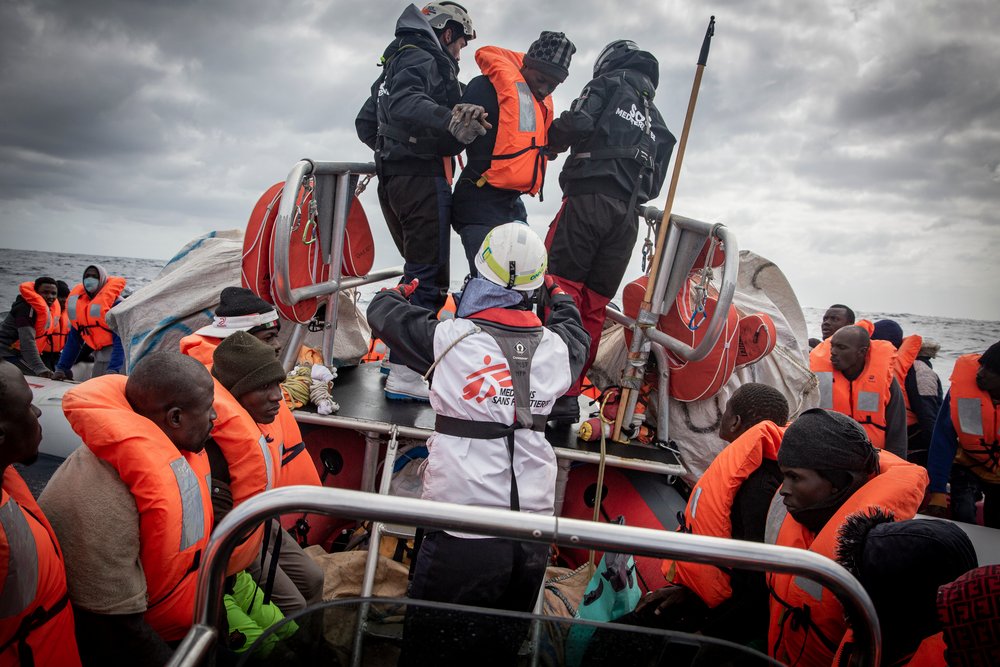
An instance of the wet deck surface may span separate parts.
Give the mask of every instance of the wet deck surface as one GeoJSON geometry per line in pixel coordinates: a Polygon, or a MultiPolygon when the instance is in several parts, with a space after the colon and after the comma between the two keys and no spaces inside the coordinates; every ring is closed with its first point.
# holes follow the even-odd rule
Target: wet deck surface
{"type": "MultiPolygon", "coordinates": [[[[433,409],[427,403],[410,403],[390,401],[384,397],[384,377],[377,362],[351,367],[339,368],[332,393],[333,399],[340,404],[339,416],[377,423],[390,423],[433,431],[435,416],[433,409]]],[[[668,464],[679,464],[679,460],[673,452],[641,443],[624,444],[607,441],[605,450],[609,455],[668,464]]],[[[550,426],[546,429],[546,437],[553,447],[598,453],[600,449],[600,442],[584,442],[577,439],[575,426],[550,426]]],[[[581,415],[588,416],[596,407],[590,399],[581,398],[581,415]]]]}

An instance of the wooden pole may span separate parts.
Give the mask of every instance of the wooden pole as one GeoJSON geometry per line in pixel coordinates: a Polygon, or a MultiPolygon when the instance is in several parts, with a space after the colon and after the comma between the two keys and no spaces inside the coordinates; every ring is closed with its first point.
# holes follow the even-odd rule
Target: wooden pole
{"type": "MultiPolygon", "coordinates": [[[[657,255],[661,252],[664,245],[681,170],[687,142],[700,88],[702,78],[707,62],[711,39],[714,35],[715,17],[711,16],[702,45],[697,65],[691,93],[675,160],[662,218],[650,264],[648,281],[640,311],[649,311],[652,306],[651,302],[660,269],[657,255]]],[[[632,388],[623,386],[612,436],[613,440],[620,441],[623,420],[632,388]]],[[[630,370],[632,366],[628,366],[626,370],[630,370]]]]}

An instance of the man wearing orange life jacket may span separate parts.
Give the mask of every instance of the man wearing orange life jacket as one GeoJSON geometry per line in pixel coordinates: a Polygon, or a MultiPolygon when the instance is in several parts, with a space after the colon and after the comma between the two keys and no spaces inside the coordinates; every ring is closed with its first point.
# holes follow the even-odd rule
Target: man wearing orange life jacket
{"type": "Polygon", "coordinates": [[[55,369],[63,350],[71,328],[66,308],[66,304],[71,290],[66,282],[62,280],[56,280],[57,292],[57,300],[61,312],[59,317],[40,348],[42,359],[47,367],[55,369]]]}
{"type": "Polygon", "coordinates": [[[850,325],[837,330],[829,339],[829,357],[819,353],[819,346],[810,354],[810,366],[819,381],[821,408],[834,410],[851,417],[864,427],[873,445],[905,459],[907,452],[907,436],[904,401],[901,389],[893,374],[895,349],[886,341],[872,341],[867,330],[861,326],[850,325]]]}
{"type": "Polygon", "coordinates": [[[908,441],[908,460],[923,465],[925,464],[935,421],[941,404],[941,387],[937,377],[926,363],[917,361],[924,344],[922,336],[913,334],[904,338],[902,328],[893,320],[878,320],[874,325],[872,340],[883,340],[892,344],[897,351],[893,369],[894,375],[902,390],[906,414],[908,441]]]}
{"type": "Polygon", "coordinates": [[[931,496],[927,514],[944,516],[948,503],[948,484],[950,479],[951,515],[956,521],[976,523],[976,494],[980,491],[984,494],[983,519],[986,526],[1000,528],[1000,342],[996,342],[982,355],[964,355],[957,360],[951,378],[951,386],[942,404],[935,426],[928,461],[931,496]]]}
{"type": "MultiPolygon", "coordinates": [[[[282,430],[277,418],[283,401],[280,386],[286,375],[271,347],[244,331],[236,331],[220,343],[213,353],[212,374],[216,380],[216,404],[219,415],[206,448],[210,460],[213,485],[213,502],[225,512],[250,497],[273,487],[280,453],[282,430]]],[[[294,538],[274,520],[263,535],[265,557],[240,563],[265,590],[265,599],[272,599],[284,613],[291,614],[319,601],[323,590],[323,571],[307,556],[294,538]],[[275,552],[278,560],[271,567],[275,552]]]]}
{"type": "Polygon", "coordinates": [[[45,364],[42,356],[48,336],[57,331],[61,313],[61,309],[57,299],[58,291],[56,282],[53,278],[43,276],[38,278],[33,282],[26,282],[19,285],[19,294],[11,306],[10,311],[0,326],[0,359],[11,362],[25,374],[48,378],[52,376],[52,372],[45,364]]]}
{"type": "Polygon", "coordinates": [[[452,225],[462,240],[471,275],[476,275],[474,258],[488,232],[496,226],[512,221],[528,221],[521,194],[534,196],[542,190],[546,170],[548,133],[554,113],[551,95],[558,85],[565,81],[575,47],[562,32],[543,31],[524,54],[491,45],[478,49],[474,57],[483,74],[472,79],[463,94],[462,102],[482,106],[493,123],[493,127],[466,147],[468,161],[456,184],[452,206],[452,225]]]}
{"type": "Polygon", "coordinates": [[[78,361],[84,343],[94,351],[94,364],[91,377],[97,377],[106,373],[121,373],[124,362],[124,352],[120,338],[108,326],[105,318],[108,311],[120,300],[120,296],[126,285],[126,279],[116,276],[109,276],[102,265],[90,265],[84,270],[82,282],[72,289],[67,300],[66,309],[71,328],[55,370],[54,379],[72,379],[72,367],[78,361]]]}
{"type": "Polygon", "coordinates": [[[176,352],[158,352],[141,359],[128,378],[107,374],[70,389],[63,398],[63,409],[71,426],[83,441],[53,475],[39,499],[65,551],[68,589],[75,613],[80,652],[85,664],[125,664],[164,665],[171,657],[172,647],[184,637],[193,622],[197,571],[214,522],[208,481],[210,464],[203,450],[214,420],[212,378],[201,364],[176,352]]]}
{"type": "MultiPolygon", "coordinates": [[[[768,507],[780,484],[781,477],[776,458],[789,411],[787,400],[778,390],[764,384],[748,383],[739,387],[728,400],[720,422],[719,437],[730,443],[713,461],[692,491],[683,518],[681,530],[688,533],[763,542],[768,507]]],[[[634,612],[614,621],[649,627],[698,632],[743,644],[765,636],[767,631],[768,591],[763,573],[738,570],[725,571],[710,565],[664,559],[662,569],[667,585],[651,592],[641,599],[634,612]]],[[[619,657],[622,663],[640,659],[646,648],[637,637],[626,658],[619,642],[613,642],[608,656],[588,654],[588,659],[619,657]]]]}
{"type": "MultiPolygon", "coordinates": [[[[922,501],[927,482],[926,470],[883,450],[874,449],[864,429],[842,413],[816,408],[803,412],[786,431],[777,457],[784,481],[769,513],[766,537],[768,543],[806,549],[833,559],[840,527],[851,514],[877,507],[890,511],[900,520],[912,519],[922,501]]],[[[769,572],[767,579],[771,594],[768,651],[773,658],[792,666],[829,666],[847,629],[842,605],[833,593],[805,577],[769,572]]]]}
{"type": "MultiPolygon", "coordinates": [[[[876,508],[870,512],[861,512],[848,517],[840,532],[836,549],[837,561],[856,577],[871,598],[880,623],[882,643],[882,665],[915,667],[927,665],[946,666],[942,650],[935,660],[926,660],[941,643],[942,624],[937,613],[938,589],[978,566],[975,548],[966,533],[954,523],[927,519],[896,521],[891,514],[876,508]]],[[[848,631],[834,661],[835,667],[848,667],[859,664],[859,651],[854,640],[854,629],[848,631]]]]}
{"type": "Polygon", "coordinates": [[[50,524],[12,463],[30,465],[37,459],[42,433],[38,418],[42,412],[32,404],[32,392],[20,371],[11,364],[0,361],[0,442],[0,475],[2,482],[0,493],[0,667],[35,664],[39,667],[72,667],[81,665],[74,630],[73,611],[69,604],[62,551],[50,524]]]}

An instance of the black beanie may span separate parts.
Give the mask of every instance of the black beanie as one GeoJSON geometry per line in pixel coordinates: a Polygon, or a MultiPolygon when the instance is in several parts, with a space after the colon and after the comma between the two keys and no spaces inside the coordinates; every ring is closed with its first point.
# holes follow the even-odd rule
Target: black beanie
{"type": "Polygon", "coordinates": [[[997,341],[980,356],[979,363],[988,370],[996,374],[1000,374],[1000,341],[997,341]]]}
{"type": "Polygon", "coordinates": [[[903,331],[900,325],[896,322],[892,320],[879,320],[874,323],[874,329],[871,335],[871,340],[881,340],[890,342],[897,349],[901,346],[903,339],[903,331]]]}
{"type": "Polygon", "coordinates": [[[524,58],[524,65],[555,78],[561,83],[568,77],[571,58],[576,49],[572,42],[562,32],[542,31],[539,38],[531,44],[524,58]]]}
{"type": "Polygon", "coordinates": [[[264,386],[272,382],[283,382],[286,378],[286,373],[277,358],[274,349],[254,336],[243,331],[237,331],[220,343],[213,354],[213,362],[212,375],[236,398],[248,392],[264,386]]]}
{"type": "Polygon", "coordinates": [[[65,281],[61,280],[56,280],[56,284],[57,288],[58,298],[62,299],[68,297],[71,291],[69,285],[65,281]]]}
{"type": "Polygon", "coordinates": [[[220,297],[220,304],[216,311],[216,315],[228,317],[244,315],[268,313],[275,310],[274,306],[261,299],[249,289],[241,287],[231,287],[223,288],[220,297]]]}
{"type": "Polygon", "coordinates": [[[869,474],[877,470],[878,454],[862,427],[850,417],[837,412],[816,408],[804,412],[786,429],[778,455],[778,463],[785,467],[814,469],[822,474],[826,471],[845,471],[855,473],[869,474]]]}

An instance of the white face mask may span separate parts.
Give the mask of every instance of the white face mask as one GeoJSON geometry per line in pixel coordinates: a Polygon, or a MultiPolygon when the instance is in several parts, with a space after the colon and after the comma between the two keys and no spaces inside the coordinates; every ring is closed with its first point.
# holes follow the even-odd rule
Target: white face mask
{"type": "Polygon", "coordinates": [[[87,277],[83,279],[83,285],[86,291],[90,293],[96,291],[98,287],[100,282],[98,278],[91,277],[87,277]]]}

